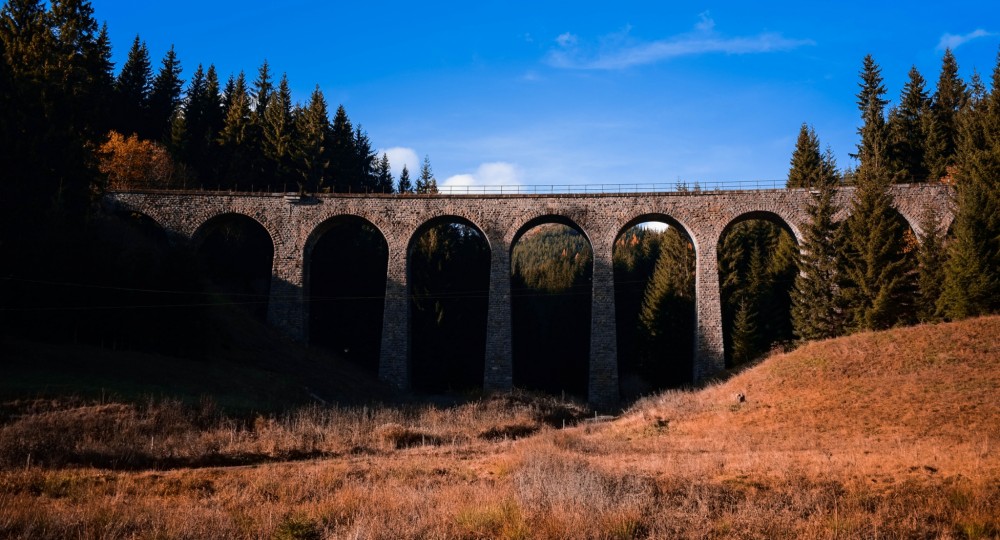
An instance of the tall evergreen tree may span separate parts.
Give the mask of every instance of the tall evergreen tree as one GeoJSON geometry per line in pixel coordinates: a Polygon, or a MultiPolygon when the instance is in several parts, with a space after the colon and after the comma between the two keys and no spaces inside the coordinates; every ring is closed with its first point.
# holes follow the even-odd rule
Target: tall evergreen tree
{"type": "Polygon", "coordinates": [[[149,111],[149,99],[152,81],[152,74],[149,53],[145,43],[136,35],[124,65],[118,76],[115,86],[116,95],[117,117],[116,130],[126,135],[134,133],[145,136],[145,128],[149,111]]]}
{"type": "Polygon", "coordinates": [[[333,191],[358,191],[360,187],[360,179],[358,178],[357,153],[355,146],[355,136],[353,127],[344,107],[340,104],[333,118],[330,136],[329,158],[330,162],[330,174],[333,179],[333,191]]]}
{"type": "Polygon", "coordinates": [[[416,181],[416,193],[438,193],[437,182],[433,174],[428,156],[425,155],[421,168],[420,174],[416,181]]]}
{"type": "Polygon", "coordinates": [[[791,161],[791,167],[789,171],[786,187],[791,188],[810,188],[818,186],[822,176],[823,163],[818,138],[813,128],[804,123],[801,127],[791,161]]]}
{"type": "Polygon", "coordinates": [[[803,340],[825,339],[842,334],[844,330],[844,314],[839,302],[838,287],[838,227],[833,217],[839,210],[834,201],[838,181],[832,153],[828,150],[823,159],[823,170],[806,211],[810,219],[802,232],[803,236],[798,263],[798,271],[791,294],[791,312],[793,331],[796,337],[803,340]]]}
{"type": "Polygon", "coordinates": [[[892,200],[888,192],[889,182],[887,137],[884,119],[885,91],[879,69],[870,55],[866,56],[861,76],[862,80],[858,101],[862,116],[863,124],[859,131],[861,138],[857,153],[860,161],[855,180],[856,187],[848,216],[843,225],[841,288],[845,299],[850,328],[856,330],[884,329],[905,321],[912,314],[910,301],[913,285],[913,263],[904,240],[904,224],[892,205],[892,200]]]}
{"type": "Polygon", "coordinates": [[[676,364],[690,360],[690,351],[681,346],[694,331],[694,300],[695,256],[692,244],[676,227],[668,227],[661,238],[653,272],[644,292],[638,319],[639,329],[639,338],[637,370],[646,380],[660,380],[668,385],[689,382],[689,373],[677,373],[676,364]],[[675,373],[675,380],[662,381],[665,373],[675,373]]]}
{"type": "Polygon", "coordinates": [[[402,194],[414,192],[414,187],[410,178],[408,169],[404,163],[398,182],[397,192],[402,194]]]}
{"type": "Polygon", "coordinates": [[[902,91],[899,107],[893,109],[889,117],[889,130],[892,158],[891,168],[894,182],[923,182],[927,180],[928,172],[926,161],[927,132],[925,116],[929,116],[930,102],[925,87],[925,81],[914,65],[909,72],[909,78],[902,91]]]}
{"type": "Polygon", "coordinates": [[[946,258],[944,235],[939,223],[938,217],[929,207],[924,213],[921,220],[922,233],[917,251],[917,269],[918,273],[916,305],[918,321],[923,322],[935,322],[941,319],[937,305],[940,298],[944,279],[944,265],[946,258]]]}
{"type": "Polygon", "coordinates": [[[263,156],[266,166],[265,173],[272,177],[276,186],[294,182],[291,159],[293,142],[295,137],[293,121],[291,111],[291,95],[287,76],[283,75],[277,90],[268,98],[261,128],[262,133],[261,142],[263,156]]]}
{"type": "Polygon", "coordinates": [[[938,306],[941,313],[949,319],[957,319],[1000,311],[1000,85],[1000,53],[998,55],[990,93],[982,98],[972,100],[960,115],[956,175],[956,213],[952,228],[954,234],[945,268],[945,280],[938,306]]]}
{"type": "Polygon", "coordinates": [[[390,165],[389,159],[386,153],[383,153],[381,159],[377,162],[376,169],[376,182],[373,190],[378,193],[392,193],[394,189],[394,181],[390,165]]]}
{"type": "Polygon", "coordinates": [[[967,88],[958,73],[958,64],[950,49],[946,49],[942,59],[942,67],[930,111],[934,117],[932,128],[936,131],[929,137],[933,137],[935,144],[930,147],[931,152],[928,156],[928,166],[931,179],[939,179],[947,175],[948,168],[955,164],[957,125],[957,117],[968,98],[967,88]]]}
{"type": "Polygon", "coordinates": [[[228,106],[219,139],[222,179],[225,183],[235,189],[248,189],[250,185],[249,177],[252,144],[250,140],[251,134],[251,114],[250,101],[244,73],[240,72],[227,95],[228,106]]]}
{"type": "Polygon", "coordinates": [[[258,75],[253,84],[253,90],[251,98],[251,104],[253,111],[258,123],[262,123],[262,119],[265,113],[268,102],[274,90],[269,65],[266,58],[258,70],[258,75]]]}
{"type": "Polygon", "coordinates": [[[149,121],[144,136],[153,140],[166,140],[170,132],[171,127],[170,123],[181,103],[181,95],[184,82],[180,77],[182,70],[173,46],[171,46],[162,61],[160,70],[154,79],[149,97],[149,121]]]}
{"type": "Polygon", "coordinates": [[[860,90],[857,96],[857,103],[862,114],[862,125],[858,130],[860,141],[857,147],[857,154],[851,155],[859,161],[859,165],[855,173],[857,177],[879,178],[881,182],[887,181],[890,157],[888,133],[885,118],[885,107],[888,102],[884,97],[886,91],[881,74],[881,69],[870,54],[865,56],[861,75],[860,90]]]}
{"type": "Polygon", "coordinates": [[[350,186],[352,191],[361,192],[368,192],[377,191],[378,179],[376,173],[377,156],[366,133],[359,124],[355,129],[353,146],[355,150],[354,163],[354,172],[353,176],[355,185],[350,186]]]}
{"type": "Polygon", "coordinates": [[[103,137],[106,120],[103,116],[108,112],[102,107],[109,103],[112,89],[113,66],[110,61],[110,46],[107,40],[106,28],[99,31],[90,2],[83,0],[56,0],[51,3],[50,22],[54,30],[56,58],[58,62],[57,69],[62,75],[59,82],[61,96],[57,101],[63,105],[58,113],[69,125],[71,130],[90,142],[94,142],[103,137]]]}
{"type": "Polygon", "coordinates": [[[307,106],[295,114],[296,139],[293,148],[293,156],[299,176],[299,191],[315,192],[327,188],[331,172],[331,131],[325,98],[317,85],[307,106]]]}

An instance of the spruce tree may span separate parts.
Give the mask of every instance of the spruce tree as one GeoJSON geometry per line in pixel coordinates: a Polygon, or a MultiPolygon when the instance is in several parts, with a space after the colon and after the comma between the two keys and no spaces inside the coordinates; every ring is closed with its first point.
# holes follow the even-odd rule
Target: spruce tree
{"type": "Polygon", "coordinates": [[[956,194],[956,213],[952,227],[954,235],[945,267],[945,279],[938,307],[941,313],[949,319],[958,319],[1000,311],[1000,85],[1000,53],[992,77],[992,88],[988,95],[971,101],[960,115],[955,184],[956,194]]]}
{"type": "Polygon", "coordinates": [[[124,65],[118,76],[115,86],[117,114],[116,130],[125,135],[135,133],[146,137],[147,118],[149,113],[149,98],[152,81],[152,74],[149,53],[145,43],[136,35],[124,65]]]}
{"type": "Polygon", "coordinates": [[[904,241],[904,225],[894,208],[888,190],[890,181],[886,126],[884,121],[885,93],[879,68],[870,56],[866,56],[861,76],[861,89],[858,95],[858,104],[862,114],[863,126],[858,130],[861,137],[857,155],[860,161],[855,180],[856,189],[852,199],[849,214],[843,225],[841,288],[846,305],[848,324],[852,330],[867,330],[888,328],[906,320],[912,314],[910,296],[913,286],[913,264],[904,241]]]}
{"type": "Polygon", "coordinates": [[[252,116],[244,72],[240,73],[227,93],[228,107],[218,141],[220,148],[220,170],[222,174],[221,180],[232,188],[242,190],[249,188],[250,161],[252,158],[250,136],[252,116]]]}
{"type": "Polygon", "coordinates": [[[432,171],[429,159],[429,157],[425,155],[421,168],[420,174],[416,181],[416,193],[438,193],[437,183],[432,171]]]}
{"type": "Polygon", "coordinates": [[[798,262],[799,273],[795,276],[791,297],[791,315],[794,336],[802,340],[815,340],[838,336],[844,332],[844,315],[840,305],[837,285],[838,281],[838,226],[833,217],[840,210],[834,202],[837,187],[836,165],[829,149],[823,159],[823,170],[806,211],[810,218],[802,232],[803,237],[798,262]]]}
{"type": "Polygon", "coordinates": [[[273,176],[276,185],[284,185],[295,180],[291,175],[291,163],[292,145],[294,138],[294,128],[291,110],[291,95],[287,76],[283,75],[277,90],[268,98],[261,128],[261,137],[262,152],[267,171],[273,176]]]}
{"type": "Polygon", "coordinates": [[[968,99],[967,88],[959,76],[957,62],[950,49],[946,49],[942,59],[942,67],[931,107],[931,113],[934,117],[933,127],[934,131],[932,136],[935,140],[932,154],[928,156],[928,167],[931,180],[936,180],[946,176],[949,168],[955,163],[957,124],[957,116],[968,99]]]}
{"type": "Polygon", "coordinates": [[[258,70],[258,78],[254,81],[251,104],[255,118],[258,124],[262,124],[267,105],[274,89],[271,77],[269,65],[266,58],[258,70]]]}
{"type": "Polygon", "coordinates": [[[170,132],[172,119],[181,103],[181,93],[184,82],[180,77],[182,70],[173,46],[171,47],[162,60],[161,69],[153,80],[152,87],[149,97],[149,122],[145,132],[145,137],[156,141],[165,140],[170,132]]]}
{"type": "Polygon", "coordinates": [[[377,188],[378,180],[376,172],[377,156],[365,131],[358,125],[355,129],[353,146],[355,151],[354,162],[354,185],[350,186],[352,191],[361,192],[378,192],[377,188]]]}
{"type": "Polygon", "coordinates": [[[340,105],[335,113],[330,132],[330,145],[329,149],[330,169],[330,174],[333,180],[333,191],[357,191],[360,186],[360,179],[358,178],[357,153],[355,146],[355,135],[353,127],[344,107],[340,105]]]}
{"type": "Polygon", "coordinates": [[[926,161],[927,134],[925,130],[925,116],[929,116],[930,102],[925,87],[925,81],[914,65],[909,72],[909,78],[902,91],[899,107],[893,109],[889,117],[889,132],[891,148],[893,182],[900,183],[923,182],[927,181],[928,172],[926,161]]]}
{"type": "Polygon", "coordinates": [[[920,322],[934,322],[940,320],[937,304],[941,296],[942,286],[944,279],[944,265],[946,258],[944,235],[939,223],[938,216],[929,208],[924,211],[921,221],[921,227],[923,231],[920,237],[920,244],[917,250],[917,269],[918,273],[916,305],[917,317],[920,322]]]}
{"type": "Polygon", "coordinates": [[[382,193],[392,193],[394,189],[394,181],[388,157],[386,153],[383,153],[381,159],[377,162],[376,171],[376,183],[374,189],[375,192],[382,193]]]}
{"type": "Polygon", "coordinates": [[[786,184],[786,188],[812,188],[819,185],[823,164],[818,139],[813,128],[804,123],[801,127],[791,161],[791,166],[786,184]]]}
{"type": "Polygon", "coordinates": [[[397,192],[402,194],[414,192],[414,187],[410,178],[408,169],[404,163],[398,182],[397,192]]]}
{"type": "Polygon", "coordinates": [[[293,157],[298,174],[299,190],[305,192],[316,192],[327,188],[329,179],[331,162],[331,131],[325,98],[317,85],[307,106],[294,114],[296,137],[293,147],[293,157]]]}
{"type": "MultiPolygon", "coordinates": [[[[695,262],[694,250],[689,240],[675,227],[669,227],[661,236],[653,273],[644,291],[638,320],[639,330],[638,371],[648,379],[656,381],[658,373],[677,372],[669,366],[690,359],[690,351],[676,345],[687,341],[687,337],[693,335],[695,262]]],[[[690,381],[685,377],[680,377],[687,380],[664,381],[669,383],[677,384],[690,381]]]]}

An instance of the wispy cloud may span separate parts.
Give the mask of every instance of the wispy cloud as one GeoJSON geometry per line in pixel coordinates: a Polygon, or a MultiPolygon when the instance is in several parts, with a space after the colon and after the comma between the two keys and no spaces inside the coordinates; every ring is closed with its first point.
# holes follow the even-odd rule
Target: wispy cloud
{"type": "Polygon", "coordinates": [[[954,50],[966,43],[973,40],[984,37],[989,37],[998,35],[997,33],[988,31],[981,29],[977,29],[964,35],[958,35],[946,33],[942,36],[937,46],[938,51],[948,49],[954,50]]]}
{"type": "Polygon", "coordinates": [[[669,60],[674,58],[714,53],[733,54],[751,54],[784,51],[815,44],[812,40],[787,38],[778,33],[763,33],[751,36],[725,36],[715,31],[715,22],[707,12],[703,12],[692,32],[682,34],[650,42],[643,42],[631,39],[628,35],[629,29],[604,37],[596,51],[580,45],[579,37],[567,32],[556,38],[557,47],[548,52],[545,62],[554,67],[568,69],[595,70],[617,70],[669,60]]]}

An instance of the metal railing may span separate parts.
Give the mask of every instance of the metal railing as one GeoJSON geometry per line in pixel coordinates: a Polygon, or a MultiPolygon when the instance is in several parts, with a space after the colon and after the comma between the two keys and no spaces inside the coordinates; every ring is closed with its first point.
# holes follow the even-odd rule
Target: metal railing
{"type": "Polygon", "coordinates": [[[694,193],[728,191],[769,191],[786,189],[786,180],[738,180],[695,182],[684,181],[656,183],[616,183],[582,184],[532,185],[490,185],[468,186],[438,186],[438,193],[448,195],[523,194],[538,195],[555,194],[618,194],[641,193],[694,193]]]}
{"type": "MultiPolygon", "coordinates": [[[[668,193],[691,194],[731,191],[773,191],[786,189],[786,179],[761,179],[757,180],[693,181],[582,184],[465,185],[459,186],[438,186],[435,193],[402,193],[371,191],[320,191],[317,195],[392,195],[402,197],[444,195],[575,195],[600,194],[668,193]]],[[[183,185],[168,189],[139,187],[121,191],[231,193],[268,195],[297,193],[295,185],[256,185],[241,189],[222,185],[200,184],[196,185],[183,185]]]]}

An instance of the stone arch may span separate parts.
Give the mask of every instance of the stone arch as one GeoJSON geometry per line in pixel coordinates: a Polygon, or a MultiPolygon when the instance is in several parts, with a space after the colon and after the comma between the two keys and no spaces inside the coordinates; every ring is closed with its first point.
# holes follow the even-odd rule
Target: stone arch
{"type": "Polygon", "coordinates": [[[575,230],[583,236],[592,249],[594,244],[590,234],[575,220],[569,216],[561,214],[552,213],[548,214],[539,215],[529,219],[516,229],[507,244],[512,254],[514,247],[526,232],[540,225],[551,224],[558,224],[567,226],[575,230]]]}
{"type": "MultiPolygon", "coordinates": [[[[593,398],[591,344],[594,331],[592,316],[594,288],[592,284],[597,257],[590,235],[570,216],[559,214],[546,214],[533,217],[516,229],[508,246],[510,252],[511,308],[513,356],[512,369],[514,386],[556,393],[563,392],[593,398]],[[535,276],[538,282],[522,281],[517,270],[518,251],[524,243],[528,232],[538,227],[548,225],[563,225],[578,234],[591,259],[584,264],[582,274],[562,275],[573,280],[553,289],[535,288],[549,282],[544,276],[535,276]]],[[[553,272],[558,275],[561,271],[570,270],[580,263],[565,263],[553,272]]],[[[549,238],[561,243],[564,239],[556,236],[549,238]]],[[[612,384],[617,395],[617,378],[612,384]]]]}
{"type": "Polygon", "coordinates": [[[302,274],[303,278],[305,335],[307,342],[314,346],[323,347],[373,373],[377,371],[383,326],[389,243],[383,232],[367,218],[354,214],[345,213],[327,217],[312,229],[303,246],[302,274]]]}
{"type": "Polygon", "coordinates": [[[411,386],[419,391],[446,392],[477,390],[483,388],[486,365],[487,333],[492,246],[487,234],[472,220],[459,215],[441,214],[421,223],[409,238],[406,251],[406,282],[408,287],[409,367],[411,386]],[[423,242],[433,239],[439,243],[434,245],[423,242]]]}
{"type": "MultiPolygon", "coordinates": [[[[618,227],[614,239],[614,299],[617,337],[617,363],[619,374],[619,388],[621,397],[628,401],[658,390],[678,387],[693,383],[695,358],[697,354],[696,327],[696,290],[695,286],[697,247],[695,236],[679,221],[667,213],[653,212],[637,215],[618,227]],[[630,261],[636,266],[625,268],[620,262],[619,254],[631,248],[623,242],[624,237],[638,225],[649,222],[657,222],[667,224],[668,230],[646,234],[665,234],[660,241],[670,245],[658,244],[669,251],[676,266],[665,266],[676,271],[661,275],[661,279],[673,275],[663,283],[677,284],[677,279],[689,279],[684,291],[672,291],[668,288],[662,288],[657,309],[647,312],[647,319],[642,318],[647,291],[657,277],[655,271],[659,257],[655,251],[652,258],[639,256],[630,261]],[[651,333],[644,329],[649,327],[658,328],[659,332],[651,333]],[[684,243],[690,244],[690,250],[683,247],[684,243]]],[[[639,235],[631,237],[633,242],[639,242],[639,235]]]]}
{"type": "Polygon", "coordinates": [[[219,288],[231,298],[232,302],[243,307],[262,321],[267,319],[270,290],[275,257],[274,235],[259,221],[242,213],[230,212],[217,214],[202,222],[192,236],[192,244],[204,271],[219,288]]]}
{"type": "Polygon", "coordinates": [[[793,338],[791,322],[791,290],[798,270],[795,262],[801,241],[797,228],[778,213],[767,210],[753,210],[739,215],[729,221],[719,234],[717,249],[719,289],[725,359],[728,366],[734,366],[751,360],[768,351],[773,345],[793,338]],[[774,230],[761,225],[749,225],[739,230],[744,237],[730,237],[740,226],[758,220],[776,227],[787,236],[772,236],[774,230]],[[753,282],[766,284],[760,288],[746,285],[753,282]]]}
{"type": "Polygon", "coordinates": [[[204,240],[206,234],[210,232],[213,227],[228,219],[245,219],[256,224],[262,230],[266,233],[271,243],[273,251],[277,244],[276,239],[280,237],[273,228],[268,220],[263,220],[245,213],[233,211],[223,211],[210,214],[199,221],[197,226],[191,234],[191,242],[197,249],[204,240]]]}
{"type": "Polygon", "coordinates": [[[727,235],[733,227],[743,222],[753,220],[761,220],[770,222],[780,227],[790,234],[797,244],[801,246],[802,240],[802,234],[799,229],[798,225],[781,214],[772,210],[752,210],[740,214],[729,220],[722,229],[719,237],[719,241],[727,235]]]}

